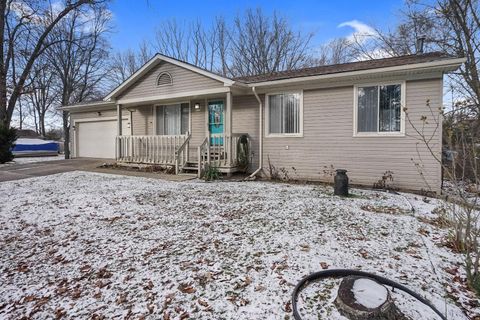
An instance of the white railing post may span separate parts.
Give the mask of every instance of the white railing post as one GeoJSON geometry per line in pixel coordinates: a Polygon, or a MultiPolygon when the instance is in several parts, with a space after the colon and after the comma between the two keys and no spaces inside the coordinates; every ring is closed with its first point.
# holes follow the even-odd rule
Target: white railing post
{"type": "Polygon", "coordinates": [[[202,164],[201,166],[202,161],[201,156],[201,147],[200,145],[197,149],[198,162],[197,167],[197,177],[200,178],[201,178],[201,170],[202,164]]]}
{"type": "MultiPolygon", "coordinates": [[[[120,104],[117,104],[117,136],[121,137],[122,135],[122,109],[120,104]]],[[[116,148],[116,158],[119,158],[121,154],[121,142],[119,141],[117,141],[116,148]]]]}
{"type": "Polygon", "coordinates": [[[207,140],[208,138],[207,145],[207,156],[206,154],[207,160],[207,164],[210,165],[210,159],[211,155],[210,146],[210,135],[208,135],[207,140]]]}
{"type": "Polygon", "coordinates": [[[115,156],[118,161],[161,164],[176,165],[179,171],[189,161],[190,143],[191,135],[152,136],[115,136],[115,156]]]}

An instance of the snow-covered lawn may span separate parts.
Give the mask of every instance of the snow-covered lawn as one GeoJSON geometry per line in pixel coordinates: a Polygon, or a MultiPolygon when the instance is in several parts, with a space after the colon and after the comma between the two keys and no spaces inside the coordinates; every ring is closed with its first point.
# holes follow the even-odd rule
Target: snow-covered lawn
{"type": "Polygon", "coordinates": [[[20,157],[16,158],[11,162],[6,163],[4,164],[0,164],[0,167],[5,166],[17,164],[20,164],[33,163],[46,161],[63,160],[65,159],[63,153],[62,155],[54,156],[33,157],[20,157]]]}
{"type": "MultiPolygon", "coordinates": [[[[35,319],[60,317],[98,319],[108,318],[159,319],[292,319],[290,300],[293,287],[303,276],[323,268],[356,268],[379,274],[400,282],[427,297],[442,311],[446,310],[450,319],[467,319],[464,313],[448,296],[451,291],[466,304],[470,299],[467,292],[459,291],[453,274],[462,258],[440,244],[447,231],[419,221],[417,217],[434,218],[432,211],[439,203],[435,200],[425,201],[414,195],[397,195],[371,191],[353,190],[355,197],[343,198],[332,196],[330,187],[259,182],[167,182],[161,180],[81,172],[71,172],[50,176],[0,183],[0,318],[18,319],[24,316],[35,319]]],[[[343,319],[334,307],[335,287],[315,284],[305,290],[300,302],[305,319],[343,319]]],[[[400,308],[414,319],[437,319],[427,308],[398,293],[393,293],[400,308]]]]}

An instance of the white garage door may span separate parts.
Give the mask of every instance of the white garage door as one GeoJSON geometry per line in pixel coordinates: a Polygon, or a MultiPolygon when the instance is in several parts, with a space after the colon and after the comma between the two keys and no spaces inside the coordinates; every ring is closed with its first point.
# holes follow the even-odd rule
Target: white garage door
{"type": "MultiPolygon", "coordinates": [[[[102,121],[82,122],[76,123],[78,157],[107,158],[115,159],[115,140],[117,129],[116,120],[110,120],[106,121],[102,121]]],[[[128,131],[127,126],[127,121],[123,121],[123,131],[128,131]]]]}

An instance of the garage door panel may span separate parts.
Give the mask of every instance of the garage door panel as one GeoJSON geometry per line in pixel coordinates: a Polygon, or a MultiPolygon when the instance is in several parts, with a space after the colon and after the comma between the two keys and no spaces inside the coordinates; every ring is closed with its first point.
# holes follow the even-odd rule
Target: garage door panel
{"type": "MultiPolygon", "coordinates": [[[[112,159],[115,158],[115,140],[117,128],[116,121],[114,120],[110,120],[108,121],[100,121],[82,122],[76,124],[78,151],[77,157],[108,158],[112,159]]],[[[122,127],[127,128],[127,122],[125,120],[122,127]]]]}

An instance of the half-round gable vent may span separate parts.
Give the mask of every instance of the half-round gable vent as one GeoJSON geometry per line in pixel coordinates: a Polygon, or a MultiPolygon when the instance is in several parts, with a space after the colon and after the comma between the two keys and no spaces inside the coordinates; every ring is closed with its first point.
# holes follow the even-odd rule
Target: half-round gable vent
{"type": "Polygon", "coordinates": [[[164,72],[160,74],[157,79],[157,86],[171,85],[173,82],[172,77],[169,73],[165,72],[164,72]]]}

